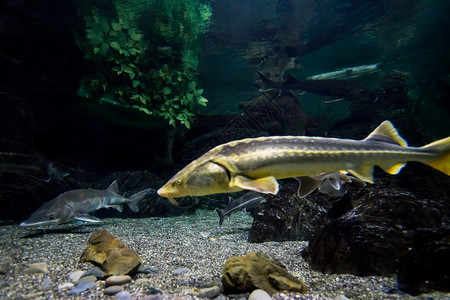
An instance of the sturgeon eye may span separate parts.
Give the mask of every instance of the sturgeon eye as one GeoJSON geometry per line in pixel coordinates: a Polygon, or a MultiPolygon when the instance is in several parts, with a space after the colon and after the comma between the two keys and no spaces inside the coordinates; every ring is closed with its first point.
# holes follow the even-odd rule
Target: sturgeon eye
{"type": "Polygon", "coordinates": [[[183,180],[180,179],[176,180],[176,184],[179,185],[183,184],[182,183],[182,181],[183,180]]]}

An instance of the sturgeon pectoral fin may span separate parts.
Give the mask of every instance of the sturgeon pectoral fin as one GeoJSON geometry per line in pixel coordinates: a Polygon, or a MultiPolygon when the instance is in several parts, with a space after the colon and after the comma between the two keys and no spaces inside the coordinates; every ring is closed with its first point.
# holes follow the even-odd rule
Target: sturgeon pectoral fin
{"type": "Polygon", "coordinates": [[[313,192],[317,189],[318,189],[321,183],[321,180],[315,180],[315,179],[308,176],[305,176],[301,177],[295,177],[299,182],[299,187],[297,191],[297,195],[301,198],[305,197],[313,192]]]}
{"type": "Polygon", "coordinates": [[[239,187],[243,189],[250,190],[261,193],[269,193],[274,195],[278,193],[279,187],[277,180],[272,176],[256,179],[251,179],[241,175],[236,175],[238,176],[234,176],[230,182],[230,188],[235,186],[239,187]]]}
{"type": "Polygon", "coordinates": [[[101,221],[97,218],[89,215],[80,215],[74,218],[77,220],[88,222],[97,223],[101,221]]]}
{"type": "Polygon", "coordinates": [[[355,170],[348,170],[349,172],[350,173],[356,177],[366,182],[373,183],[373,166],[361,166],[359,169],[355,170]]]}

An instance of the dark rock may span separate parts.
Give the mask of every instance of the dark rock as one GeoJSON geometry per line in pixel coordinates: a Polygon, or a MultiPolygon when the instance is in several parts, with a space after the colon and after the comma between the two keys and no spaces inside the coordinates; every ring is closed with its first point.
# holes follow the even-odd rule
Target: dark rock
{"type": "Polygon", "coordinates": [[[439,230],[421,230],[412,234],[407,239],[405,252],[401,255],[399,264],[400,266],[397,274],[398,282],[398,288],[402,291],[413,295],[417,295],[423,293],[430,293],[435,291],[450,292],[450,271],[450,229],[441,229],[439,230]]]}
{"type": "Polygon", "coordinates": [[[225,294],[251,292],[258,288],[263,289],[270,294],[274,294],[278,292],[285,291],[306,292],[306,285],[288,272],[284,266],[278,262],[273,260],[268,256],[261,253],[250,252],[244,257],[232,257],[227,260],[222,271],[222,283],[225,294]]]}
{"type": "Polygon", "coordinates": [[[340,204],[341,199],[332,199],[324,194],[315,193],[305,198],[300,199],[297,195],[298,182],[292,179],[283,181],[278,195],[270,195],[266,197],[266,203],[263,203],[258,211],[254,216],[254,220],[248,236],[249,242],[257,242],[299,240],[309,240],[316,227],[322,225],[327,217],[328,210],[332,208],[333,204],[344,206],[349,210],[348,204],[340,204]]]}
{"type": "Polygon", "coordinates": [[[354,209],[336,219],[329,219],[322,227],[317,229],[310,242],[307,254],[313,268],[330,273],[350,273],[361,276],[374,275],[389,275],[396,272],[398,266],[398,261],[405,236],[409,233],[424,227],[432,228],[439,227],[448,214],[448,210],[445,199],[430,201],[426,199],[418,199],[412,193],[396,191],[390,188],[381,188],[378,184],[366,188],[358,194],[353,195],[352,202],[359,203],[354,209]]]}
{"type": "Polygon", "coordinates": [[[80,260],[81,263],[86,262],[90,262],[96,265],[107,275],[122,275],[135,273],[142,260],[135,251],[129,248],[118,239],[105,229],[102,229],[94,233],[93,233],[89,240],[89,245],[82,254],[80,260]]]}

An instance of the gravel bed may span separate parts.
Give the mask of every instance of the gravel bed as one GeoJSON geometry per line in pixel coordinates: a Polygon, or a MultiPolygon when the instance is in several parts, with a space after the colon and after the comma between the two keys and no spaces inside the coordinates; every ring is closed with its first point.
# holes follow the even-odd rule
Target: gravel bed
{"type": "Polygon", "coordinates": [[[197,211],[195,215],[166,218],[126,219],[105,219],[99,224],[71,224],[47,227],[45,235],[40,229],[23,228],[17,225],[0,226],[0,279],[5,280],[10,286],[0,288],[0,299],[112,299],[116,297],[103,295],[104,281],[97,281],[95,287],[76,296],[67,296],[67,288],[58,288],[58,285],[69,282],[69,274],[77,270],[88,270],[94,266],[90,264],[79,264],[78,260],[87,245],[87,241],[91,234],[104,227],[130,247],[136,250],[143,260],[143,266],[157,268],[159,273],[137,274],[132,283],[124,285],[124,290],[130,293],[134,299],[149,299],[155,288],[163,292],[162,299],[197,299],[183,293],[183,288],[204,286],[221,279],[221,270],[227,258],[233,256],[242,256],[251,251],[262,252],[283,263],[292,274],[305,282],[308,288],[308,295],[284,294],[274,295],[274,299],[337,299],[344,296],[351,299],[425,299],[430,296],[434,299],[448,299],[449,294],[436,293],[415,297],[397,294],[395,277],[381,277],[377,276],[361,277],[350,275],[323,274],[310,269],[307,263],[301,256],[301,251],[307,246],[307,242],[272,242],[256,244],[247,242],[247,235],[253,219],[247,215],[235,214],[219,229],[217,214],[213,211],[197,211]],[[25,270],[33,263],[47,262],[49,273],[26,274],[25,270]],[[175,276],[171,273],[178,268],[190,268],[187,272],[175,276]]]}

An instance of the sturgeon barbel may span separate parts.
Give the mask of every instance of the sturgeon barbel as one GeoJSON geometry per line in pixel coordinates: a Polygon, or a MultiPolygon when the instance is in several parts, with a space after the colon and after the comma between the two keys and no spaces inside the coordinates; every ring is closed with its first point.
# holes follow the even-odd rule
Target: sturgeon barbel
{"type": "Polygon", "coordinates": [[[366,138],[362,140],[297,136],[279,136],[251,138],[230,142],[217,146],[189,164],[179,172],[157,191],[159,195],[167,198],[177,206],[178,202],[173,198],[188,196],[200,196],[221,193],[229,193],[244,190],[250,190],[261,193],[277,194],[279,188],[277,179],[315,175],[343,170],[366,182],[373,183],[373,167],[377,165],[390,174],[397,174],[408,161],[417,161],[430,166],[450,176],[450,137],[429,144],[422,147],[408,147],[406,142],[389,121],[384,121],[366,138]]]}

